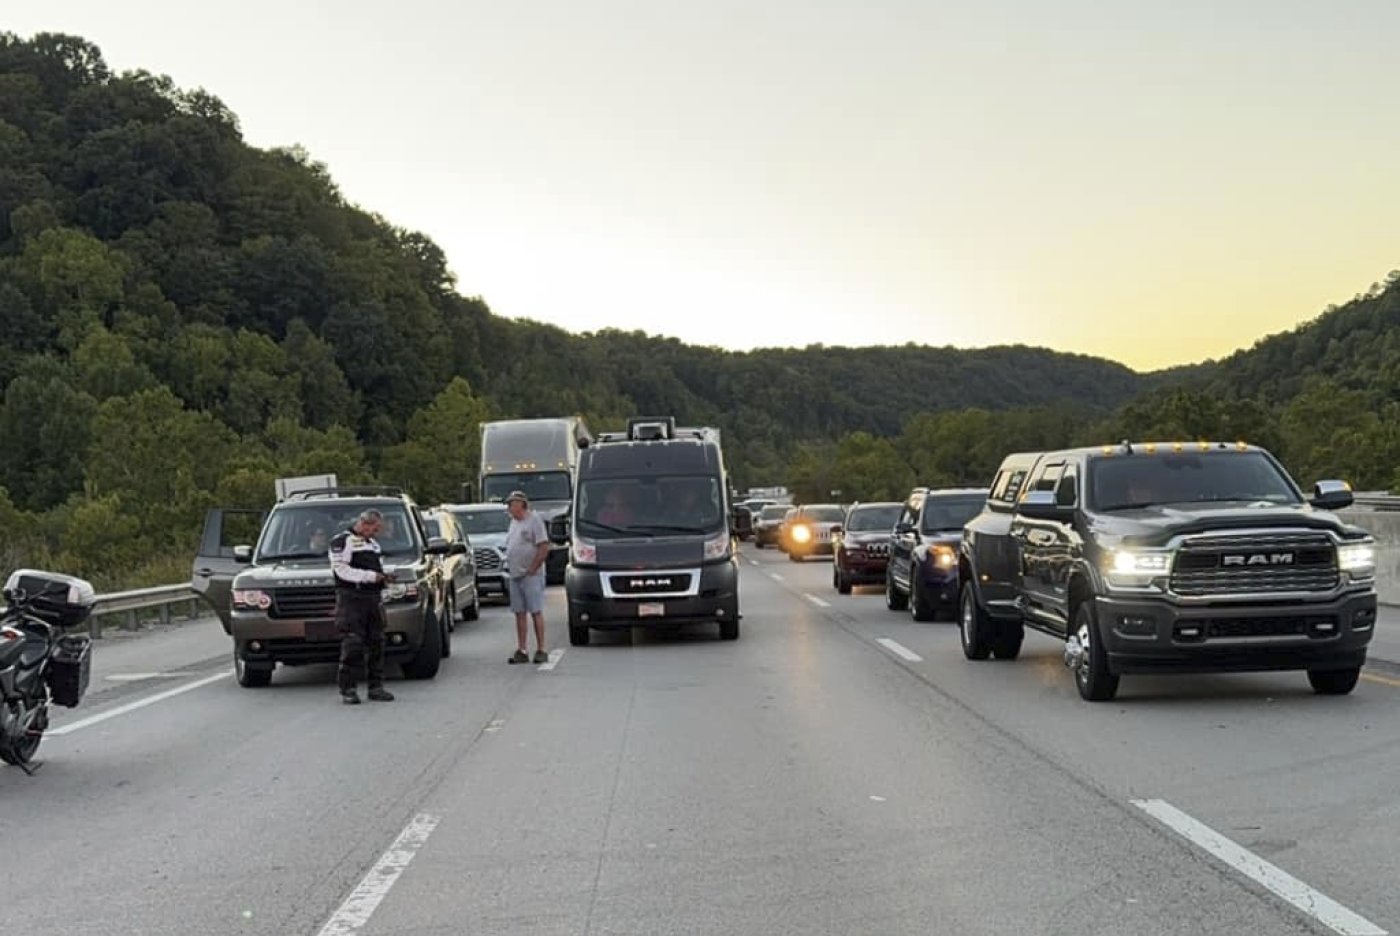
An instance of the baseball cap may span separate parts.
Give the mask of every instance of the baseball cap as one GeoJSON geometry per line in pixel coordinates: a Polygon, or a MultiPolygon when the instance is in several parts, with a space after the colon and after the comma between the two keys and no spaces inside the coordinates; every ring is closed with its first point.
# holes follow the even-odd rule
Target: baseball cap
{"type": "Polygon", "coordinates": [[[510,493],[506,500],[507,504],[517,500],[520,501],[528,506],[529,500],[527,496],[523,491],[515,490],[510,493]]]}

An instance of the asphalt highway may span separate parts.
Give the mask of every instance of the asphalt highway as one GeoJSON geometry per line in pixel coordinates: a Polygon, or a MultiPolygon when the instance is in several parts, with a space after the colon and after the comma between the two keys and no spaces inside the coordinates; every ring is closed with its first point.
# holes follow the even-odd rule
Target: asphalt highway
{"type": "Polygon", "coordinates": [[[434,682],[391,681],[395,703],[341,706],[331,668],[280,669],[268,690],[240,690],[231,678],[226,637],[209,621],[159,634],[101,641],[86,704],[58,714],[36,777],[0,770],[0,919],[5,932],[162,936],[194,934],[1018,934],[1381,933],[1400,929],[1400,797],[1400,620],[1384,619],[1364,682],[1347,698],[1314,697],[1302,673],[1126,679],[1114,703],[1080,702],[1056,642],[1030,633],[1018,662],[966,662],[951,619],[925,624],[886,609],[878,588],[837,595],[829,561],[798,562],[746,545],[742,559],[743,636],[719,642],[713,628],[595,635],[592,647],[566,647],[561,589],[550,589],[554,654],[549,666],[507,666],[514,628],[505,610],[486,606],[481,622],[458,625],[452,655],[434,682]]]}

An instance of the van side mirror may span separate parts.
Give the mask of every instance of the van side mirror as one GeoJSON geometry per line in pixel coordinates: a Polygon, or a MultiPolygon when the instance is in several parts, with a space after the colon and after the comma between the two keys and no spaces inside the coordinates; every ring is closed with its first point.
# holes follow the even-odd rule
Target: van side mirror
{"type": "Polygon", "coordinates": [[[248,545],[236,545],[233,549],[233,557],[234,561],[244,564],[250,564],[252,560],[253,547],[248,545]]]}
{"type": "Polygon", "coordinates": [[[1354,495],[1349,484],[1345,481],[1335,480],[1325,480],[1319,482],[1315,485],[1313,497],[1309,500],[1312,506],[1318,509],[1332,511],[1344,509],[1354,504],[1354,495]]]}

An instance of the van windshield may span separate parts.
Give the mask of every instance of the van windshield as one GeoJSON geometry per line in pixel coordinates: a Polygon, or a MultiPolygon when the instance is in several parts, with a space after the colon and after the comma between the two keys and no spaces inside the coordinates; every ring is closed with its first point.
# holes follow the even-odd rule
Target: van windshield
{"type": "Polygon", "coordinates": [[[705,476],[619,477],[581,481],[577,507],[578,526],[580,534],[601,539],[638,536],[704,534],[719,532],[725,528],[722,491],[718,478],[705,476]]]}

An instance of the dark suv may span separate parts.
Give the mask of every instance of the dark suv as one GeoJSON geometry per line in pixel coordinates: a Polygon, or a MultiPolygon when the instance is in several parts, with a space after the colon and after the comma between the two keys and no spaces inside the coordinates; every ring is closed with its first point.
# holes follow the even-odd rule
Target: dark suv
{"type": "Polygon", "coordinates": [[[933,621],[940,611],[956,609],[959,590],[958,552],[965,524],[980,512],[988,494],[987,489],[940,489],[916,488],[906,501],[894,530],[885,584],[887,608],[898,611],[910,610],[915,621],[933,621]]]}
{"type": "Polygon", "coordinates": [[[874,502],[854,505],[847,511],[842,526],[843,531],[837,540],[833,568],[833,586],[840,594],[849,594],[854,586],[884,584],[894,526],[900,517],[902,506],[899,502],[874,502]]]}
{"type": "Polygon", "coordinates": [[[1026,625],[1065,641],[1064,659],[1084,700],[1112,700],[1123,673],[1306,670],[1315,693],[1348,694],[1357,681],[1376,622],[1375,544],[1369,535],[1331,513],[1353,503],[1350,488],[1342,481],[1320,481],[1308,499],[1270,453],[1252,446],[1215,443],[1125,444],[1103,448],[1013,455],[1002,463],[982,513],[967,526],[961,549],[962,588],[960,614],[963,649],[967,659],[1016,658],[1026,625]]]}
{"type": "Polygon", "coordinates": [[[233,641],[235,669],[239,684],[249,688],[269,685],[275,666],[337,662],[341,645],[334,620],[336,597],[329,559],[329,538],[350,526],[364,509],[381,511],[385,523],[378,537],[385,569],[397,578],[384,592],[386,621],[386,661],[400,663],[406,677],[424,679],[436,677],[441,659],[450,653],[450,599],[439,558],[467,551],[464,545],[426,537],[419,507],[396,488],[335,488],[297,493],[276,504],[263,522],[255,546],[230,541],[226,534],[258,511],[210,510],[201,546],[194,563],[193,587],[211,603],[233,641]]]}

